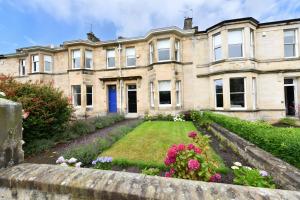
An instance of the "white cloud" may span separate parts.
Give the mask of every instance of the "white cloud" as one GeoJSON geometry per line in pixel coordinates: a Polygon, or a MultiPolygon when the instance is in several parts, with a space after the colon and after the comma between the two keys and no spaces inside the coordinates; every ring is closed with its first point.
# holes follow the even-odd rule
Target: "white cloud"
{"type": "Polygon", "coordinates": [[[208,0],[140,0],[57,0],[28,0],[24,1],[14,0],[10,0],[10,4],[24,12],[33,11],[38,13],[43,12],[56,19],[62,21],[69,23],[77,23],[79,27],[88,22],[97,23],[102,23],[109,22],[114,24],[117,28],[117,35],[130,36],[135,36],[143,34],[151,28],[169,26],[175,25],[181,27],[183,23],[184,11],[190,8],[193,9],[194,24],[199,26],[201,30],[206,28],[225,19],[229,19],[241,17],[251,16],[256,18],[261,21],[276,20],[299,17],[300,15],[300,0],[208,0]]]}

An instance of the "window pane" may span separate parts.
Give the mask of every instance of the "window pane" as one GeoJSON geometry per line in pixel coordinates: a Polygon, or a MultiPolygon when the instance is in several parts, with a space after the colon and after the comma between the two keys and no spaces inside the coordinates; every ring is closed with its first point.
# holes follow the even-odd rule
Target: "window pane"
{"type": "Polygon", "coordinates": [[[92,106],[93,104],[93,97],[92,99],[93,95],[93,87],[91,86],[86,86],[86,98],[87,106],[92,106]]]}
{"type": "Polygon", "coordinates": [[[108,58],[108,67],[115,67],[115,59],[113,56],[112,58],[108,58]]]}
{"type": "Polygon", "coordinates": [[[220,60],[222,55],[221,48],[221,47],[214,49],[215,60],[220,60]]]}
{"type": "Polygon", "coordinates": [[[133,58],[127,57],[127,66],[135,66],[136,65],[136,61],[135,57],[133,58]]]}
{"type": "Polygon", "coordinates": [[[126,56],[135,56],[135,48],[126,48],[126,56]]]}
{"type": "Polygon", "coordinates": [[[230,58],[237,57],[242,57],[243,55],[242,48],[242,44],[230,44],[229,47],[229,56],[230,58]]]}
{"type": "Polygon", "coordinates": [[[285,57],[294,57],[295,55],[295,45],[293,44],[285,44],[284,47],[284,51],[285,57]]]}
{"type": "Polygon", "coordinates": [[[45,70],[46,72],[50,72],[51,70],[51,63],[46,61],[45,64],[45,70]]]}
{"type": "Polygon", "coordinates": [[[284,79],[284,84],[293,84],[293,79],[284,79]]]}
{"type": "Polygon", "coordinates": [[[80,50],[73,50],[73,58],[80,58],[80,50]]]}
{"type": "Polygon", "coordinates": [[[223,94],[216,94],[216,107],[223,107],[223,94]]]}
{"type": "Polygon", "coordinates": [[[73,68],[80,68],[80,58],[74,58],[73,61],[73,68]]]}
{"type": "Polygon", "coordinates": [[[171,82],[169,81],[159,81],[159,91],[170,91],[171,89],[171,82]]]}
{"type": "Polygon", "coordinates": [[[160,104],[171,104],[171,95],[170,91],[160,91],[159,94],[160,104]]]}
{"type": "Polygon", "coordinates": [[[86,58],[86,68],[91,69],[92,67],[92,59],[90,58],[86,58]]]}
{"type": "Polygon", "coordinates": [[[74,106],[80,106],[81,104],[81,86],[79,85],[75,85],[71,87],[73,87],[73,100],[74,106]]]}
{"type": "Polygon", "coordinates": [[[242,30],[231,30],[233,31],[229,31],[228,34],[228,44],[241,44],[243,43],[242,39],[243,41],[242,36],[242,30]]]}
{"type": "Polygon", "coordinates": [[[287,44],[294,44],[295,42],[295,30],[290,30],[288,31],[284,31],[284,43],[287,44]]]}
{"type": "Polygon", "coordinates": [[[107,50],[107,57],[115,57],[115,50],[107,50]]]}
{"type": "Polygon", "coordinates": [[[231,106],[232,107],[245,107],[244,100],[244,95],[243,93],[241,94],[230,94],[231,106]]]}
{"type": "Polygon", "coordinates": [[[239,92],[244,92],[244,78],[231,78],[230,81],[230,93],[239,92]]]}
{"type": "Polygon", "coordinates": [[[163,40],[158,40],[157,44],[157,48],[159,49],[170,48],[170,39],[165,39],[163,40]]]}
{"type": "Polygon", "coordinates": [[[222,46],[221,45],[221,34],[219,33],[213,36],[213,41],[214,47],[222,46]]]}
{"type": "Polygon", "coordinates": [[[221,80],[215,80],[215,85],[216,93],[223,93],[223,81],[221,80]]]}
{"type": "Polygon", "coordinates": [[[159,61],[170,60],[170,49],[159,49],[158,53],[159,55],[158,56],[159,58],[158,59],[159,61]]]}

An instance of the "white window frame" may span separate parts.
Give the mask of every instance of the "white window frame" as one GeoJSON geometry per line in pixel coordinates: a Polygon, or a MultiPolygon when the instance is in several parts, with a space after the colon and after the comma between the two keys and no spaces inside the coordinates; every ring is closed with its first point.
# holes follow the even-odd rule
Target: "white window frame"
{"type": "Polygon", "coordinates": [[[81,63],[81,50],[79,49],[73,49],[71,53],[72,55],[72,69],[80,69],[81,65],[80,67],[81,63]],[[75,66],[75,60],[78,59],[79,59],[79,66],[75,66]],[[77,57],[75,57],[75,52],[79,52],[79,56],[77,57]]]}
{"type": "Polygon", "coordinates": [[[285,56],[285,47],[284,50],[284,58],[293,58],[298,57],[298,29],[294,28],[295,29],[284,29],[284,38],[285,36],[285,32],[292,31],[294,31],[295,41],[295,43],[285,43],[284,41],[284,46],[287,45],[295,44],[294,45],[295,52],[295,56],[285,56]]]}
{"type": "Polygon", "coordinates": [[[107,49],[106,52],[106,65],[108,69],[111,69],[116,68],[116,62],[115,49],[107,49]],[[114,66],[109,66],[109,58],[113,58],[114,60],[114,66]],[[110,52],[113,52],[114,56],[109,56],[110,52]]]}
{"type": "Polygon", "coordinates": [[[181,60],[181,55],[180,57],[181,51],[180,53],[181,49],[181,45],[180,40],[176,39],[174,44],[174,48],[175,52],[174,51],[175,55],[175,60],[178,62],[182,61],[181,60]]]}
{"type": "Polygon", "coordinates": [[[250,58],[254,58],[255,56],[255,39],[254,30],[250,28],[250,58]]]}
{"type": "Polygon", "coordinates": [[[244,39],[244,29],[242,28],[238,28],[236,29],[232,29],[228,30],[228,46],[227,44],[228,50],[228,58],[231,59],[237,59],[244,58],[245,56],[244,45],[245,47],[244,42],[245,44],[244,39]],[[242,49],[241,47],[242,52],[242,56],[240,57],[230,57],[229,52],[229,45],[234,45],[237,44],[242,44],[242,49]],[[243,43],[229,43],[230,32],[234,32],[236,31],[240,31],[241,33],[241,37],[242,35],[241,42],[243,43]]]}
{"type": "Polygon", "coordinates": [[[53,60],[52,56],[48,55],[44,55],[44,72],[51,73],[52,71],[53,64],[53,60]],[[50,70],[46,70],[46,63],[49,63],[50,65],[50,70]]]}
{"type": "Polygon", "coordinates": [[[154,86],[153,82],[150,82],[150,107],[152,107],[153,109],[154,105],[154,86]]]}
{"type": "Polygon", "coordinates": [[[171,80],[160,80],[162,81],[158,81],[158,86],[159,90],[158,88],[159,100],[159,107],[171,107],[172,105],[172,84],[171,80]],[[165,91],[169,91],[170,93],[170,104],[161,104],[160,101],[160,92],[163,91],[161,92],[165,91]],[[160,82],[161,83],[163,82],[169,82],[170,86],[170,90],[161,90],[160,86],[160,82]]]}
{"type": "Polygon", "coordinates": [[[86,49],[85,52],[85,69],[89,69],[89,70],[93,69],[93,51],[89,49],[86,49]],[[89,65],[87,65],[88,61],[89,58],[91,60],[90,63],[91,61],[90,68],[86,67],[89,65]],[[90,53],[91,56],[90,57],[86,56],[90,53]]]}
{"type": "Polygon", "coordinates": [[[233,110],[246,110],[247,108],[247,101],[246,96],[247,98],[247,90],[246,92],[247,84],[247,78],[245,77],[230,77],[229,80],[229,91],[230,105],[230,109],[233,110]],[[244,80],[244,92],[234,92],[235,94],[242,93],[244,94],[244,107],[232,107],[231,102],[230,94],[231,96],[232,92],[230,90],[230,79],[236,79],[239,78],[244,80]]]}
{"type": "Polygon", "coordinates": [[[157,42],[157,58],[158,62],[167,62],[171,60],[171,42],[170,38],[166,38],[164,39],[158,39],[157,42]],[[159,55],[160,51],[165,51],[163,50],[168,50],[169,52],[169,58],[165,60],[160,60],[159,55]],[[169,47],[167,48],[159,48],[159,42],[166,41],[168,40],[169,44],[169,47]]]}
{"type": "Polygon", "coordinates": [[[37,53],[36,55],[32,55],[32,73],[37,73],[41,70],[38,69],[40,69],[39,62],[39,56],[37,53]],[[37,59],[38,60],[35,59],[36,57],[37,59]]]}
{"type": "Polygon", "coordinates": [[[217,33],[213,35],[213,55],[214,61],[217,61],[222,60],[222,43],[221,32],[220,32],[218,33],[217,33]],[[216,50],[219,49],[220,49],[221,53],[220,57],[218,60],[216,57],[216,50]],[[216,45],[216,37],[220,37],[220,41],[221,41],[219,45],[216,45]]]}
{"type": "Polygon", "coordinates": [[[181,106],[182,105],[181,100],[181,92],[182,94],[181,89],[181,80],[177,80],[175,84],[176,84],[176,106],[181,106]]]}
{"type": "Polygon", "coordinates": [[[149,64],[153,64],[154,50],[152,41],[149,45],[149,64]]]}
{"type": "Polygon", "coordinates": [[[75,108],[80,108],[82,104],[82,97],[81,92],[82,94],[81,85],[73,85],[71,86],[72,92],[72,103],[75,108]],[[80,105],[78,105],[78,101],[76,106],[75,104],[75,96],[76,94],[76,98],[78,94],[80,94],[80,105]],[[77,86],[79,86],[80,90],[80,93],[76,93],[78,92],[75,93],[75,88],[77,86]]]}
{"type": "Polygon", "coordinates": [[[20,59],[19,62],[19,76],[25,76],[26,74],[26,59],[20,59]]]}
{"type": "Polygon", "coordinates": [[[93,92],[94,88],[93,85],[86,85],[86,107],[88,108],[92,108],[94,103],[94,102],[93,99],[94,101],[93,96],[93,92]],[[91,105],[87,105],[87,96],[90,95],[92,96],[92,104],[91,105]],[[92,92],[90,93],[87,92],[87,88],[90,87],[92,88],[92,92]]]}
{"type": "Polygon", "coordinates": [[[224,108],[224,83],[223,79],[215,79],[214,82],[214,92],[215,96],[214,94],[215,98],[215,109],[218,110],[223,110],[224,108]],[[222,81],[222,93],[218,93],[217,94],[216,81],[222,81]],[[222,95],[223,102],[223,106],[222,107],[218,107],[217,104],[217,95],[221,95],[220,94],[222,95]]]}
{"type": "Polygon", "coordinates": [[[257,81],[256,77],[253,77],[252,80],[252,101],[253,105],[251,106],[253,106],[253,110],[256,110],[257,108],[257,81]]]}
{"type": "Polygon", "coordinates": [[[126,53],[125,51],[126,55],[126,67],[135,67],[136,65],[136,52],[135,47],[128,47],[125,49],[126,53]],[[130,58],[134,58],[135,60],[135,64],[133,65],[128,65],[128,59],[130,58]],[[132,55],[128,55],[129,50],[132,50],[133,48],[134,54],[132,55]]]}

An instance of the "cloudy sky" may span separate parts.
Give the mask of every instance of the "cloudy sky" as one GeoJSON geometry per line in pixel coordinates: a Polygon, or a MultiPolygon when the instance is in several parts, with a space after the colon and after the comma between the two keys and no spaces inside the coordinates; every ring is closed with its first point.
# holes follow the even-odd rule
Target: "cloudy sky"
{"type": "Polygon", "coordinates": [[[118,36],[122,36],[126,37],[143,35],[149,30],[153,28],[171,26],[183,27],[183,20],[185,16],[192,16],[195,24],[202,30],[223,20],[228,19],[252,16],[262,22],[294,18],[300,18],[300,0],[195,0],[0,0],[0,54],[14,52],[16,48],[35,45],[40,45],[61,44],[63,41],[77,39],[84,39],[92,24],[92,31],[102,40],[114,39],[118,36]]]}

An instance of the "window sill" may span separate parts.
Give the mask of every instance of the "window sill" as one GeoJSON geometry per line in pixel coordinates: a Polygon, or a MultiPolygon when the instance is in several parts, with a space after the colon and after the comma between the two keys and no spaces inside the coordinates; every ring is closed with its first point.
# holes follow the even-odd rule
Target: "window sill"
{"type": "Polygon", "coordinates": [[[160,104],[159,107],[162,108],[167,108],[172,107],[172,104],[160,104]]]}

